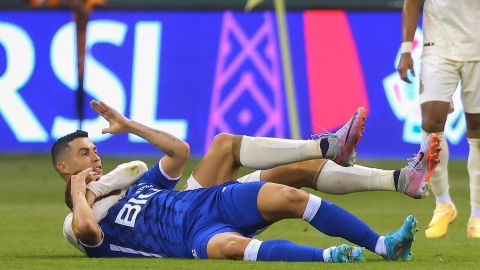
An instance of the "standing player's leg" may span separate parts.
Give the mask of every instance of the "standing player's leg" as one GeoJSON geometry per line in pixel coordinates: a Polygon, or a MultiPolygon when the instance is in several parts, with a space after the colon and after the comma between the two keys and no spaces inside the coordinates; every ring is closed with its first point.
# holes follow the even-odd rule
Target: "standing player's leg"
{"type": "MultiPolygon", "coordinates": [[[[470,179],[470,195],[471,213],[467,228],[467,233],[469,237],[480,238],[480,114],[470,114],[466,113],[467,125],[467,139],[469,144],[468,167],[468,171],[470,179]]],[[[479,88],[477,92],[480,92],[479,88]]]]}
{"type": "Polygon", "coordinates": [[[459,66],[459,62],[449,60],[432,54],[422,56],[420,97],[422,116],[422,141],[425,141],[429,134],[436,133],[441,139],[441,149],[440,158],[441,162],[433,174],[430,183],[431,189],[436,198],[436,207],[431,221],[425,233],[428,238],[436,238],[444,236],[447,231],[449,223],[453,222],[456,218],[457,212],[449,193],[448,167],[449,153],[447,141],[443,133],[447,117],[450,110],[450,102],[460,79],[459,66]]]}
{"type": "Polygon", "coordinates": [[[329,160],[312,160],[294,163],[277,167],[272,169],[254,172],[238,179],[239,182],[244,182],[263,181],[282,184],[289,186],[298,188],[307,187],[331,194],[345,194],[363,191],[374,191],[385,190],[398,191],[414,198],[424,198],[428,193],[427,188],[427,184],[432,173],[439,162],[440,140],[434,133],[421,147],[416,156],[403,168],[396,170],[385,170],[354,165],[353,167],[342,167],[329,160]]]}
{"type": "Polygon", "coordinates": [[[334,160],[338,164],[351,166],[354,157],[355,149],[365,125],[366,112],[364,108],[359,108],[344,126],[334,134],[328,134],[324,136],[320,136],[317,140],[293,140],[272,138],[243,136],[227,134],[220,134],[216,136],[205,156],[201,159],[199,163],[192,173],[192,177],[187,182],[188,188],[196,187],[207,187],[222,183],[226,181],[236,179],[239,167],[243,166],[255,169],[267,169],[286,164],[299,161],[322,158],[326,158],[334,160]]]}
{"type": "Polygon", "coordinates": [[[467,234],[469,237],[480,238],[480,61],[476,61],[474,62],[464,62],[461,73],[462,77],[462,102],[464,106],[467,128],[467,139],[469,144],[468,167],[468,171],[470,179],[470,191],[471,213],[467,228],[467,234]]]}
{"type": "Polygon", "coordinates": [[[427,102],[422,105],[423,120],[422,127],[422,141],[430,134],[435,133],[441,138],[441,146],[442,150],[440,154],[440,159],[441,161],[432,175],[430,182],[431,189],[436,199],[436,205],[433,216],[429,224],[429,226],[425,231],[427,238],[435,238],[442,237],[446,234],[449,224],[455,220],[457,215],[457,210],[450,196],[449,189],[448,171],[449,151],[448,145],[445,137],[443,133],[443,130],[450,105],[450,103],[441,102],[427,102]]]}

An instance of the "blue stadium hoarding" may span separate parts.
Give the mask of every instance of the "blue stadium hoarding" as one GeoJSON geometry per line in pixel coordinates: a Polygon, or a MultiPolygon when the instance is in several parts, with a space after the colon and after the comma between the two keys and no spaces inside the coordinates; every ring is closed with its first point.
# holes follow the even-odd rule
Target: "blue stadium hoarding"
{"type": "MultiPolygon", "coordinates": [[[[87,98],[104,100],[132,119],[172,133],[190,143],[193,154],[202,154],[216,133],[227,132],[261,136],[290,137],[277,32],[274,15],[269,12],[244,13],[240,12],[98,11],[93,14],[88,28],[85,82],[87,98]]],[[[322,127],[333,130],[349,117],[355,106],[364,105],[369,110],[367,130],[359,148],[360,157],[394,157],[403,158],[415,152],[419,141],[419,117],[416,86],[401,83],[395,73],[400,41],[400,14],[396,12],[384,12],[305,11],[288,13],[288,20],[301,134],[305,139],[322,127]]],[[[74,25],[71,21],[71,14],[65,11],[23,12],[0,12],[0,130],[0,152],[47,151],[55,139],[78,126],[75,117],[76,66],[74,25]]],[[[83,125],[104,154],[155,154],[157,150],[135,136],[123,135],[112,136],[99,133],[107,123],[87,109],[87,119],[83,125]]],[[[451,152],[454,157],[466,157],[465,128],[461,107],[456,96],[456,111],[448,121],[447,136],[454,147],[451,152]]],[[[421,42],[422,34],[420,28],[415,39],[421,42]]],[[[418,48],[415,53],[418,58],[421,52],[418,48]]]]}

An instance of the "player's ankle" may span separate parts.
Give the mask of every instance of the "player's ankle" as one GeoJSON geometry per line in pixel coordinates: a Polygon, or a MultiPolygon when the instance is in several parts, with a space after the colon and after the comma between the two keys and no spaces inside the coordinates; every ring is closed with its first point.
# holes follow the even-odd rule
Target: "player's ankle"
{"type": "Polygon", "coordinates": [[[453,203],[453,202],[451,198],[448,189],[447,191],[440,195],[436,195],[436,205],[443,203],[453,203]]]}

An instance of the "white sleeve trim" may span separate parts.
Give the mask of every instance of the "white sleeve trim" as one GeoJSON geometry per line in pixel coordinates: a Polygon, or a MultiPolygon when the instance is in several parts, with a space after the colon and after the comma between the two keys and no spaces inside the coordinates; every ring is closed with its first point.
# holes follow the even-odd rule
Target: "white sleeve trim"
{"type": "Polygon", "coordinates": [[[86,252],[79,242],[75,235],[74,235],[72,227],[73,213],[69,213],[66,217],[64,221],[63,228],[63,233],[64,237],[68,240],[68,242],[80,251],[85,254],[86,254],[86,252]]]}
{"type": "Polygon", "coordinates": [[[163,176],[165,176],[168,180],[175,181],[179,180],[181,177],[181,175],[177,177],[172,177],[167,174],[164,170],[162,166],[162,159],[160,159],[159,162],[159,166],[160,172],[161,172],[163,176]]]}
{"type": "Polygon", "coordinates": [[[99,227],[101,234],[101,240],[98,244],[90,246],[90,245],[85,244],[79,239],[78,238],[78,243],[82,245],[83,246],[90,248],[95,248],[100,246],[103,242],[104,238],[104,234],[99,225],[96,225],[99,227]]]}
{"type": "Polygon", "coordinates": [[[83,246],[90,248],[94,248],[99,246],[103,243],[104,235],[104,234],[100,227],[99,228],[101,232],[101,240],[98,244],[91,246],[83,243],[77,238],[73,232],[72,225],[73,217],[73,213],[69,213],[66,217],[64,221],[63,229],[63,233],[65,237],[69,242],[71,244],[80,251],[86,255],[88,255],[87,254],[83,246]]]}

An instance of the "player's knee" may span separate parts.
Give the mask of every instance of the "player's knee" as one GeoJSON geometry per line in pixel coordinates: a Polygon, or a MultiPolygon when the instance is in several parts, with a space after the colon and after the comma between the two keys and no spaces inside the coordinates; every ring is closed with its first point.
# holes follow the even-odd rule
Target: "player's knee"
{"type": "Polygon", "coordinates": [[[480,121],[476,123],[473,123],[467,126],[467,130],[472,132],[476,132],[480,131],[480,121]]]}
{"type": "Polygon", "coordinates": [[[224,240],[220,248],[222,256],[225,259],[243,259],[245,249],[247,245],[250,240],[242,237],[237,236],[233,236],[226,239],[224,240]]]}
{"type": "Polygon", "coordinates": [[[430,116],[425,116],[422,120],[422,129],[430,133],[441,132],[444,130],[445,123],[445,119],[441,118],[443,117],[438,117],[434,115],[428,115],[430,116]]]}
{"type": "Polygon", "coordinates": [[[239,158],[239,152],[242,136],[225,133],[221,133],[216,135],[209,150],[210,153],[217,156],[222,156],[226,158],[232,158],[235,162],[240,163],[239,158]]]}
{"type": "Polygon", "coordinates": [[[469,115],[467,114],[467,137],[474,138],[480,138],[480,117],[469,115]]]}
{"type": "Polygon", "coordinates": [[[230,152],[232,151],[233,139],[234,141],[235,135],[230,134],[226,133],[221,133],[215,136],[210,149],[214,149],[215,151],[230,152]]]}
{"type": "Polygon", "coordinates": [[[302,190],[290,187],[285,186],[280,190],[279,194],[282,199],[283,203],[282,207],[289,213],[295,216],[303,215],[304,210],[306,205],[308,201],[308,194],[302,190]]]}

